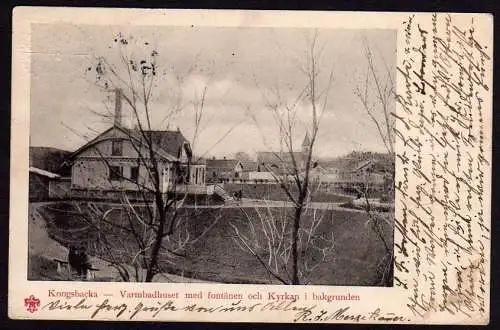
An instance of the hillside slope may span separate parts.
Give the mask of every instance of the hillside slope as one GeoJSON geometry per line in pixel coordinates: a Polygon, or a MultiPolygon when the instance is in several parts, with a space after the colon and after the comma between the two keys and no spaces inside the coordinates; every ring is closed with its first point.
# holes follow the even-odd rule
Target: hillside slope
{"type": "MultiPolygon", "coordinates": [[[[53,259],[67,260],[68,253],[68,249],[48,236],[45,221],[40,214],[37,209],[40,205],[45,203],[31,203],[29,206],[29,215],[30,223],[28,227],[29,248],[28,279],[69,280],[66,275],[57,274],[57,264],[53,259]]],[[[99,269],[96,273],[96,281],[109,280],[117,278],[118,274],[113,268],[108,266],[107,263],[95,257],[91,257],[91,261],[93,266],[99,269]]]]}
{"type": "MultiPolygon", "coordinates": [[[[231,224],[244,228],[249,218],[258,219],[256,212],[268,212],[266,208],[262,206],[244,207],[245,212],[239,207],[212,207],[184,208],[178,219],[184,219],[184,226],[193,238],[205,233],[201,238],[188,245],[180,256],[160,255],[160,263],[168,273],[209,281],[228,283],[269,283],[269,277],[256,258],[246,250],[242,250],[236,242],[237,237],[231,224]],[[211,229],[205,232],[206,227],[211,229]]],[[[334,235],[335,247],[333,253],[329,254],[320,268],[312,275],[310,284],[329,285],[358,285],[365,286],[380,285],[377,268],[385,253],[384,245],[367,224],[367,215],[361,211],[337,207],[324,209],[318,209],[325,219],[318,228],[318,233],[329,236],[334,235]]],[[[82,230],[89,224],[81,219],[70,204],[60,202],[42,207],[40,211],[50,223],[49,232],[52,238],[65,245],[75,240],[93,240],[91,233],[82,230]]],[[[113,232],[107,232],[107,236],[113,246],[119,247],[133,239],[125,234],[117,235],[113,232]]],[[[275,217],[290,216],[291,207],[270,207],[269,211],[275,217]]],[[[383,230],[389,245],[392,245],[393,229],[391,225],[383,230]]],[[[112,223],[120,223],[122,219],[120,213],[112,213],[108,217],[112,223]]],[[[303,224],[306,228],[315,210],[304,215],[303,224]]],[[[86,203],[81,203],[80,208],[91,207],[86,203]]],[[[98,207],[107,208],[102,202],[98,207]]]]}
{"type": "MultiPolygon", "coordinates": [[[[28,280],[74,280],[63,274],[58,274],[57,269],[57,264],[53,259],[67,260],[68,253],[68,249],[64,246],[50,237],[48,233],[46,221],[38,211],[38,207],[47,206],[54,203],[30,203],[29,208],[29,215],[28,238],[29,242],[28,259],[28,280]]],[[[100,270],[95,272],[95,277],[94,281],[120,281],[118,272],[106,262],[96,257],[91,257],[92,265],[100,270]]],[[[207,281],[192,279],[181,276],[169,274],[158,274],[154,279],[155,282],[174,282],[178,283],[185,282],[209,282],[207,281]]]]}

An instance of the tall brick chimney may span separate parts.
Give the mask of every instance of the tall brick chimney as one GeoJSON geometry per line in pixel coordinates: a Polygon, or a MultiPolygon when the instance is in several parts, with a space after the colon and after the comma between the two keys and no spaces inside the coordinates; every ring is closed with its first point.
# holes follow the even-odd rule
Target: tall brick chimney
{"type": "Polygon", "coordinates": [[[114,125],[117,126],[121,126],[122,124],[122,90],[118,88],[116,89],[115,90],[115,108],[114,125]]]}

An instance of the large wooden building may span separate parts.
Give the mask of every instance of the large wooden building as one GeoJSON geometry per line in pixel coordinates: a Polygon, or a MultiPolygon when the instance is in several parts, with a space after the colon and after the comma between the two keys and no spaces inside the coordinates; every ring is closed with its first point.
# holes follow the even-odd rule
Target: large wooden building
{"type": "Polygon", "coordinates": [[[151,167],[155,162],[160,176],[159,189],[164,193],[175,190],[195,193],[204,191],[205,183],[205,164],[194,164],[190,145],[180,131],[139,131],[122,127],[115,125],[104,132],[77,150],[70,156],[71,166],[71,189],[74,196],[88,197],[92,194],[104,195],[120,191],[135,192],[155,190],[151,167]],[[152,142],[151,147],[148,141],[152,142]]]}
{"type": "Polygon", "coordinates": [[[205,176],[205,163],[194,163],[190,144],[179,130],[148,130],[127,128],[121,125],[121,102],[119,90],[117,92],[114,125],[81,147],[70,155],[69,160],[71,168],[71,193],[73,197],[94,198],[115,196],[117,192],[127,192],[134,196],[159,189],[162,193],[173,192],[206,193],[205,176]],[[154,186],[158,180],[158,187],[154,186]],[[156,178],[157,171],[159,179],[156,178]]]}

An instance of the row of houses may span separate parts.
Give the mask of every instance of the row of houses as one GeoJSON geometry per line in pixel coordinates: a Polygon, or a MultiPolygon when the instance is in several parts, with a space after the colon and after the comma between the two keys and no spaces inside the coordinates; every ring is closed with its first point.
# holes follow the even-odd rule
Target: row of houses
{"type": "MultiPolygon", "coordinates": [[[[280,165],[274,166],[270,169],[260,166],[258,162],[244,162],[233,159],[214,159],[206,161],[208,174],[207,183],[274,183],[278,180],[282,179],[287,175],[292,179],[293,170],[286,170],[287,166],[291,167],[290,162],[284,166],[280,165]]],[[[341,168],[326,168],[318,161],[313,162],[313,167],[310,171],[310,179],[312,182],[341,187],[347,187],[357,183],[357,185],[364,184],[374,186],[387,184],[387,180],[391,178],[393,172],[392,165],[382,164],[374,159],[360,162],[353,167],[341,168]]],[[[304,173],[299,173],[299,175],[304,175],[304,173]]]]}
{"type": "Polygon", "coordinates": [[[206,166],[208,175],[207,179],[207,183],[244,182],[254,183],[258,182],[265,183],[276,181],[279,178],[285,177],[294,173],[296,168],[299,171],[304,171],[311,142],[306,132],[300,151],[287,152],[281,151],[277,152],[267,151],[263,151],[257,152],[256,161],[232,159],[216,159],[214,158],[206,160],[206,166]]]}
{"type": "MultiPolygon", "coordinates": [[[[74,151],[70,152],[47,148],[30,148],[30,200],[38,200],[46,196],[54,198],[113,198],[118,193],[126,192],[132,196],[137,196],[145,192],[159,190],[165,194],[176,192],[206,195],[214,193],[214,185],[227,183],[270,184],[276,183],[277,178],[285,179],[298,171],[299,175],[303,175],[311,143],[308,135],[305,136],[300,151],[288,152],[257,152],[256,161],[247,161],[232,159],[195,159],[189,142],[179,130],[142,130],[126,128],[121,123],[121,101],[120,93],[118,89],[115,105],[115,119],[112,126],[74,151]]],[[[387,182],[387,173],[392,172],[371,158],[348,168],[325,167],[320,160],[313,160],[310,175],[311,180],[333,186],[342,187],[365,183],[382,186],[387,182]]]]}
{"type": "MultiPolygon", "coordinates": [[[[45,158],[52,159],[56,149],[44,150],[46,155],[39,155],[40,148],[30,148],[30,200],[39,200],[49,196],[54,198],[77,197],[113,196],[117,191],[137,192],[144,188],[153,188],[143,163],[138,155],[137,147],[131,139],[131,132],[118,126],[114,126],[72,153],[66,153],[66,158],[60,162],[58,166],[49,166],[37,160],[45,158]]],[[[291,173],[292,161],[285,162],[280,154],[272,156],[268,153],[258,153],[257,161],[245,161],[234,159],[207,159],[194,162],[189,144],[180,131],[155,131],[152,135],[161,157],[158,165],[162,176],[160,189],[166,193],[174,189],[195,194],[210,194],[213,190],[213,185],[229,183],[252,184],[274,184],[277,177],[281,178],[291,173]]],[[[309,177],[313,183],[321,184],[325,189],[348,189],[365,185],[385,190],[390,182],[393,165],[372,159],[352,163],[352,167],[328,167],[319,161],[315,161],[309,177]]]]}

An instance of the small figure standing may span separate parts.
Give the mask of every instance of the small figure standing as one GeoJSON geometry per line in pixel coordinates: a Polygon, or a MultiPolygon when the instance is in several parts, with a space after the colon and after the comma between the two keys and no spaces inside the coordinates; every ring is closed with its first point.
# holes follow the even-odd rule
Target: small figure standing
{"type": "Polygon", "coordinates": [[[78,252],[75,246],[71,245],[69,249],[68,258],[68,262],[70,269],[71,272],[76,271],[78,272],[79,267],[78,258],[78,252]]]}
{"type": "Polygon", "coordinates": [[[241,201],[242,195],[242,191],[240,190],[236,191],[233,192],[233,197],[235,201],[241,201]]]}
{"type": "Polygon", "coordinates": [[[79,252],[78,255],[79,263],[79,267],[78,274],[80,278],[85,279],[87,275],[88,269],[89,271],[92,267],[90,260],[90,258],[85,250],[86,249],[82,247],[79,252]]]}

